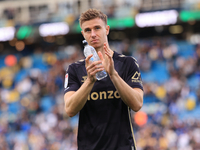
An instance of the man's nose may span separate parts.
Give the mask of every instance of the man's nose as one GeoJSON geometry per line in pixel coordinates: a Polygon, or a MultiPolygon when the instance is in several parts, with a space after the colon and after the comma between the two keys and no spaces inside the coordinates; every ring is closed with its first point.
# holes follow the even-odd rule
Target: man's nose
{"type": "Polygon", "coordinates": [[[91,30],[91,36],[94,37],[96,36],[96,32],[93,30],[91,30]]]}

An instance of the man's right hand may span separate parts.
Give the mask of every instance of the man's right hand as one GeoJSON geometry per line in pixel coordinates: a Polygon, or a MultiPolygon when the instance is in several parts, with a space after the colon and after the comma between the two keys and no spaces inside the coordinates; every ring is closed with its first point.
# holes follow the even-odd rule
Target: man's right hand
{"type": "Polygon", "coordinates": [[[96,73],[100,71],[103,71],[104,69],[103,64],[102,66],[102,61],[99,61],[91,62],[90,59],[93,55],[92,54],[88,56],[85,60],[85,65],[87,73],[87,77],[88,75],[87,79],[89,79],[91,83],[92,83],[96,82],[97,78],[96,80],[96,73]]]}

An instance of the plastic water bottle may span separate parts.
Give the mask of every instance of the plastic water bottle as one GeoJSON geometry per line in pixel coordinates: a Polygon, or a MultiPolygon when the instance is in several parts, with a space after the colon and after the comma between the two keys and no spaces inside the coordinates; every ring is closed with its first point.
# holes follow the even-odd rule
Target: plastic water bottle
{"type": "MultiPolygon", "coordinates": [[[[88,44],[86,40],[83,40],[84,49],[84,53],[85,57],[87,57],[91,54],[93,54],[93,55],[90,59],[91,62],[97,61],[100,60],[100,59],[94,47],[93,47],[89,45],[88,44]]],[[[100,71],[96,73],[96,76],[97,80],[100,80],[108,76],[107,75],[107,74],[105,70],[101,71],[100,71]]]]}

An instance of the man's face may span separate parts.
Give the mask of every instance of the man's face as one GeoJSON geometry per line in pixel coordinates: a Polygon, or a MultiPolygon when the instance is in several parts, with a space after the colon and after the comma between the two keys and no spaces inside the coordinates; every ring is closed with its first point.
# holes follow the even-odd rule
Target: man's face
{"type": "Polygon", "coordinates": [[[109,32],[109,26],[104,23],[104,21],[99,18],[97,18],[87,21],[85,21],[81,26],[82,30],[82,34],[87,42],[88,42],[88,44],[92,46],[96,49],[103,47],[103,45],[106,41],[107,43],[107,36],[109,32]]]}

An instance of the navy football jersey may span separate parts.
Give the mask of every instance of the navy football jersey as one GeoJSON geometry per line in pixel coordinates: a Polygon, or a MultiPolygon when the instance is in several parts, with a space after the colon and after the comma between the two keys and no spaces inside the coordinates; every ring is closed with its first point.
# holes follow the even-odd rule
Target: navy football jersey
{"type": "MultiPolygon", "coordinates": [[[[112,82],[108,76],[100,81],[96,81],[93,88],[91,92],[88,96],[88,100],[82,109],[79,113],[78,138],[78,150],[132,150],[136,148],[132,127],[130,109],[122,100],[119,94],[116,90],[112,82]]],[[[121,55],[114,51],[113,59],[115,68],[118,73],[123,80],[129,85],[134,88],[140,88],[143,90],[142,82],[139,69],[137,62],[133,57],[121,55]]],[[[65,89],[65,93],[69,91],[77,91],[87,78],[87,74],[85,66],[85,59],[72,64],[69,67],[66,74],[65,89]]]]}

